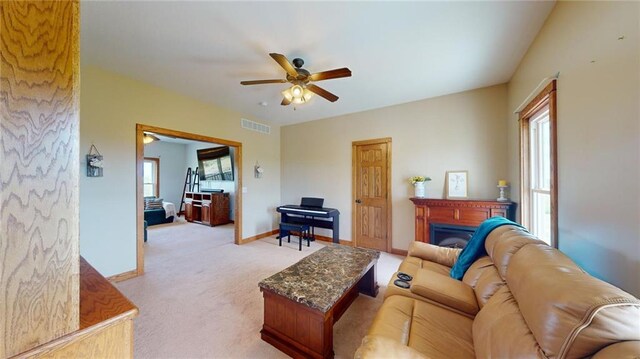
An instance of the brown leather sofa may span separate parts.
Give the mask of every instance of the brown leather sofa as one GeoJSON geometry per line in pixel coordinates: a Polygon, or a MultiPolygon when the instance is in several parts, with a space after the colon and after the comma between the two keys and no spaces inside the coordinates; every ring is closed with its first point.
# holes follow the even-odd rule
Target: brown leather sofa
{"type": "Polygon", "coordinates": [[[393,284],[394,276],[386,290],[384,302],[377,314],[367,336],[356,353],[357,358],[640,358],[640,300],[612,285],[590,276],[565,255],[516,226],[502,226],[491,232],[485,244],[488,255],[476,261],[459,281],[449,277],[450,268],[455,262],[460,250],[439,247],[419,242],[413,243],[399,270],[413,276],[410,289],[401,289],[393,284]]]}

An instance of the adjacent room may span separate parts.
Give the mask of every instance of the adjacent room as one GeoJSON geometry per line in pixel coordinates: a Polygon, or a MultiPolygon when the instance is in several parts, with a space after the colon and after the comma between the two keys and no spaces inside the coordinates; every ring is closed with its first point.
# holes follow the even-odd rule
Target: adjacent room
{"type": "Polygon", "coordinates": [[[0,357],[101,358],[640,358],[640,73],[640,1],[413,1],[405,2],[241,1],[95,1],[67,0],[54,2],[0,1],[0,200],[0,304],[0,357]]]}
{"type": "Polygon", "coordinates": [[[142,170],[142,198],[138,197],[138,201],[144,201],[144,210],[143,223],[137,223],[144,227],[143,243],[150,245],[141,247],[146,251],[154,247],[156,240],[175,241],[188,236],[193,232],[194,224],[212,227],[204,233],[213,240],[233,243],[235,236],[235,209],[237,178],[235,159],[237,149],[220,143],[198,141],[154,132],[150,131],[143,131],[142,141],[144,146],[142,170]],[[161,235],[167,231],[166,227],[171,227],[170,236],[161,235]]]}

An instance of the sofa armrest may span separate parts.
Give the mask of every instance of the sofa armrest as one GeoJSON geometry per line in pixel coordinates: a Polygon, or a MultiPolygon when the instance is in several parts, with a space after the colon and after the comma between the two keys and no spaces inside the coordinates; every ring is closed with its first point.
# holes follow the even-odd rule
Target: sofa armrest
{"type": "Polygon", "coordinates": [[[436,246],[431,244],[415,241],[414,241],[409,248],[408,255],[451,267],[455,264],[461,249],[457,248],[451,248],[436,246]]]}
{"type": "Polygon", "coordinates": [[[410,289],[412,293],[454,309],[473,315],[477,314],[479,310],[475,293],[471,287],[463,282],[454,279],[448,276],[426,270],[420,269],[411,284],[410,289]]]}
{"type": "Polygon", "coordinates": [[[623,341],[608,346],[595,353],[595,355],[591,358],[596,359],[606,359],[610,358],[625,359],[636,359],[640,357],[640,341],[623,341]]]}
{"type": "Polygon", "coordinates": [[[384,337],[372,335],[367,335],[363,340],[361,346],[359,347],[354,355],[354,359],[362,359],[373,358],[371,359],[386,358],[413,359],[428,359],[426,356],[412,348],[392,339],[384,337]]]}

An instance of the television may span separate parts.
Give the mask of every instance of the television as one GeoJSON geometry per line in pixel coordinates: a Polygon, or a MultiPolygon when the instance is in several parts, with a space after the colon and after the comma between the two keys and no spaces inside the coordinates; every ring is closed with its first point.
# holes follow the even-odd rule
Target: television
{"type": "Polygon", "coordinates": [[[200,180],[223,181],[234,181],[234,171],[230,148],[227,146],[197,150],[198,164],[200,180]]]}

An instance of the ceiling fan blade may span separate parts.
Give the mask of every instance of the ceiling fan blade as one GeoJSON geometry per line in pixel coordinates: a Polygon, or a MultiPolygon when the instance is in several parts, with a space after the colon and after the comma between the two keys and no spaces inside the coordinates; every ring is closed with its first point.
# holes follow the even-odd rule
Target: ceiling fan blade
{"type": "Polygon", "coordinates": [[[289,61],[284,55],[275,53],[271,53],[269,54],[290,76],[294,77],[298,77],[298,73],[291,63],[289,61]]]}
{"type": "Polygon", "coordinates": [[[259,80],[245,81],[241,81],[241,85],[253,85],[262,84],[281,83],[286,83],[287,81],[283,79],[274,79],[272,80],[259,80]]]}
{"type": "Polygon", "coordinates": [[[310,91],[326,99],[331,102],[336,102],[339,98],[339,97],[317,86],[313,84],[307,84],[306,88],[310,91]]]}
{"type": "Polygon", "coordinates": [[[309,78],[312,81],[319,81],[338,78],[349,77],[352,75],[350,70],[347,68],[336,69],[312,74],[309,78]]]}
{"type": "Polygon", "coordinates": [[[283,98],[282,102],[281,103],[282,106],[286,106],[290,104],[291,102],[291,100],[286,99],[288,98],[283,98]]]}

